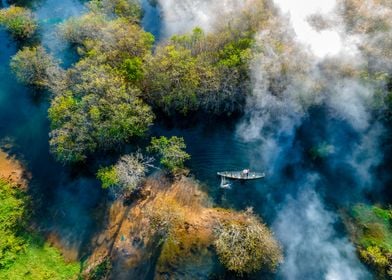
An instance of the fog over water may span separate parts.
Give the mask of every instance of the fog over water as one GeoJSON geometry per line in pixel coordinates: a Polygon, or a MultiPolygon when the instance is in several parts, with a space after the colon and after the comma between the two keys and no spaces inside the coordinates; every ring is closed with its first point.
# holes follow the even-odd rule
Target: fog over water
{"type": "MultiPolygon", "coordinates": [[[[385,130],[381,123],[372,116],[371,100],[374,95],[373,85],[362,83],[351,77],[341,75],[340,68],[358,69],[364,59],[353,46],[347,47],[347,39],[341,30],[333,29],[318,32],[312,29],[307,20],[308,16],[314,13],[334,14],[335,1],[287,0],[274,1],[286,17],[272,32],[258,32],[255,38],[256,46],[263,46],[263,51],[258,53],[251,62],[252,94],[248,101],[244,117],[235,124],[209,122],[191,128],[167,127],[155,127],[154,134],[184,136],[192,158],[189,164],[193,174],[205,184],[204,188],[220,206],[242,209],[251,205],[272,228],[284,248],[285,261],[277,273],[277,279],[318,279],[339,280],[373,278],[360,262],[342,226],[338,213],[339,208],[366,200],[364,193],[378,185],[376,169],[384,161],[380,138],[385,130]],[[220,190],[216,171],[239,170],[247,167],[268,173],[265,180],[247,184],[233,184],[231,190],[220,190]],[[273,38],[282,38],[296,42],[291,52],[275,53],[272,42],[273,38]],[[284,86],[277,95],[270,80],[279,80],[284,86]],[[291,71],[287,76],[282,74],[282,65],[289,60],[291,71]],[[311,149],[321,152],[322,158],[312,159],[311,149]]],[[[81,246],[96,225],[93,213],[100,204],[102,192],[93,174],[84,174],[56,163],[49,153],[48,141],[47,98],[38,96],[16,82],[9,70],[9,59],[16,51],[16,46],[5,32],[0,29],[0,135],[2,142],[13,145],[9,152],[18,155],[32,173],[32,193],[41,206],[37,212],[44,218],[39,226],[43,229],[55,231],[72,246],[81,246]]],[[[227,22],[242,8],[257,0],[236,1],[224,0],[157,0],[158,6],[154,7],[143,0],[144,13],[143,26],[161,41],[174,34],[188,32],[197,25],[211,32],[220,15],[225,14],[227,22]]],[[[41,23],[43,44],[67,66],[73,63],[75,56],[56,34],[56,25],[69,17],[79,15],[85,11],[84,5],[76,0],[46,0],[38,3],[34,8],[41,23]]]]}
{"type": "MultiPolygon", "coordinates": [[[[234,144],[238,142],[253,148],[243,148],[242,160],[247,159],[253,169],[263,169],[268,175],[265,181],[254,186],[253,194],[247,189],[246,194],[254,196],[255,201],[263,202],[263,206],[255,205],[261,215],[268,218],[278,238],[282,242],[287,258],[278,273],[278,278],[287,279],[371,279],[370,275],[357,258],[354,248],[341,229],[336,206],[363,200],[363,192],[373,187],[375,177],[374,170],[383,160],[379,139],[384,131],[382,125],[372,118],[370,104],[374,94],[373,85],[366,85],[354,78],[343,77],[339,71],[340,64],[336,63],[336,72],[327,71],[325,66],[336,58],[341,64],[357,69],[363,60],[352,45],[348,48],[341,30],[330,29],[319,32],[313,29],[308,22],[308,17],[314,13],[330,15],[335,11],[336,1],[293,1],[277,0],[276,4],[288,19],[273,30],[256,34],[256,44],[264,49],[252,62],[253,95],[249,99],[246,116],[237,125],[234,144]],[[278,54],[274,52],[272,37],[293,39],[298,45],[298,49],[291,53],[278,54]],[[315,147],[324,148],[323,163],[313,164],[308,151],[315,147]],[[280,79],[286,84],[279,95],[272,91],[270,81],[280,79]],[[299,70],[293,71],[286,77],[282,78],[283,64],[290,60],[291,68],[299,70]],[[264,198],[257,199],[258,194],[264,198]]],[[[193,1],[177,2],[160,0],[165,28],[167,33],[186,32],[198,25],[209,31],[217,17],[209,17],[208,11],[227,11],[234,7],[224,1],[193,1]]],[[[227,198],[233,200],[247,199],[236,190],[237,197],[227,198]]],[[[228,155],[227,161],[241,156],[235,152],[228,155]]]]}

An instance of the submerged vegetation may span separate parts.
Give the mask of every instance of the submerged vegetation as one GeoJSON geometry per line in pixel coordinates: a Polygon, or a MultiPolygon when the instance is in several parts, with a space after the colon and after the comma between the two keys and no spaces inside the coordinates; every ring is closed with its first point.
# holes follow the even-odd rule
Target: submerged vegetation
{"type": "Polygon", "coordinates": [[[31,38],[35,33],[37,29],[38,25],[32,12],[28,9],[21,7],[14,6],[10,6],[9,8],[0,9],[0,26],[4,26],[12,35],[14,37],[21,40],[31,38]]]}
{"type": "MultiPolygon", "coordinates": [[[[93,1],[88,4],[90,11],[82,16],[70,19],[61,25],[59,29],[62,37],[76,49],[80,57],[79,61],[66,71],[61,69],[42,47],[25,48],[12,59],[11,66],[19,80],[29,85],[48,89],[54,94],[49,111],[51,123],[50,144],[51,150],[59,161],[69,163],[83,161],[90,155],[97,151],[110,150],[135,138],[144,136],[157,114],[180,115],[197,112],[203,112],[220,115],[241,112],[249,91],[249,78],[248,70],[252,52],[254,28],[251,24],[258,20],[254,13],[250,19],[244,17],[237,23],[242,29],[235,30],[228,26],[223,26],[215,33],[206,34],[198,27],[190,34],[175,36],[165,43],[161,44],[153,51],[154,37],[139,26],[140,8],[134,1],[104,1],[93,1]]],[[[172,163],[167,162],[169,169],[173,169],[172,163]]]]}
{"type": "Polygon", "coordinates": [[[351,219],[347,221],[353,240],[357,246],[358,254],[362,260],[376,271],[380,279],[387,279],[392,276],[392,209],[385,209],[375,206],[371,206],[359,204],[354,206],[350,213],[351,219]]]}
{"type": "Polygon", "coordinates": [[[10,64],[11,69],[15,74],[18,80],[23,83],[27,85],[33,86],[40,89],[46,89],[54,86],[50,83],[55,80],[61,80],[62,72],[56,61],[52,58],[42,46],[37,46],[35,47],[25,47],[12,57],[10,64]]]}

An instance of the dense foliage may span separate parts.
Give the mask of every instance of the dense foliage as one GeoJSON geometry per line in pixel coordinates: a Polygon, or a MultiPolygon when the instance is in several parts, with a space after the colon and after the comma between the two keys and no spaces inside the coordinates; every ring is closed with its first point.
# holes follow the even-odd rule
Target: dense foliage
{"type": "Polygon", "coordinates": [[[51,149],[59,160],[65,162],[74,162],[84,160],[88,154],[100,149],[109,149],[127,141],[132,137],[143,136],[152,123],[153,115],[150,109],[139,97],[139,92],[137,88],[127,88],[122,78],[114,73],[110,66],[98,65],[94,66],[83,60],[78,63],[68,74],[71,81],[67,90],[55,97],[49,110],[49,115],[52,125],[52,129],[50,143],[51,149]]]}
{"type": "Polygon", "coordinates": [[[42,239],[31,235],[26,237],[26,242],[24,252],[18,255],[12,265],[5,269],[0,269],[0,279],[25,280],[64,280],[77,279],[80,269],[80,263],[69,263],[65,262],[60,251],[46,243],[42,239]]]}
{"type": "Polygon", "coordinates": [[[93,0],[89,2],[89,6],[92,11],[98,12],[109,15],[117,15],[115,16],[126,18],[126,19],[136,23],[138,22],[142,16],[142,12],[139,0],[93,0]]]}
{"type": "Polygon", "coordinates": [[[0,279],[11,279],[15,280],[30,279],[51,279],[66,280],[76,278],[80,268],[78,264],[69,264],[65,263],[59,251],[56,249],[46,244],[42,240],[26,230],[27,215],[26,214],[27,210],[26,205],[27,199],[25,193],[12,184],[2,179],[0,181],[0,198],[1,202],[0,207],[0,279]]]}
{"type": "Polygon", "coordinates": [[[190,112],[201,111],[217,114],[229,114],[242,110],[246,96],[249,92],[248,83],[248,70],[251,53],[252,41],[251,37],[243,37],[232,34],[215,33],[206,35],[200,28],[196,28],[191,34],[173,37],[168,43],[158,47],[154,55],[146,64],[146,71],[145,88],[150,103],[159,108],[169,115],[176,113],[186,114],[190,112]]]}
{"type": "Polygon", "coordinates": [[[0,25],[4,26],[12,35],[14,37],[18,39],[26,39],[32,37],[36,31],[38,26],[36,21],[32,12],[26,8],[14,6],[10,6],[9,8],[5,8],[0,10],[0,25]]]}
{"type": "Polygon", "coordinates": [[[18,80],[23,83],[34,86],[38,88],[54,88],[52,81],[61,80],[63,73],[57,63],[46,51],[42,46],[37,46],[35,47],[25,47],[12,57],[10,65],[12,70],[15,74],[18,80]]]}
{"type": "Polygon", "coordinates": [[[185,152],[186,146],[183,138],[174,136],[169,138],[163,136],[159,138],[153,137],[151,141],[151,145],[147,149],[151,152],[156,153],[161,156],[160,163],[169,170],[174,173],[178,170],[184,168],[184,162],[189,159],[190,159],[190,155],[185,152]]]}
{"type": "Polygon", "coordinates": [[[392,209],[383,209],[376,206],[370,206],[359,204],[352,209],[351,215],[355,226],[353,229],[352,235],[357,246],[359,255],[363,261],[375,269],[380,277],[383,279],[389,279],[392,275],[392,209]]]}
{"type": "MultiPolygon", "coordinates": [[[[133,0],[94,0],[88,4],[90,11],[82,16],[70,19],[60,26],[60,35],[75,48],[80,56],[79,61],[69,69],[64,72],[42,47],[26,48],[20,51],[12,60],[11,67],[20,81],[41,88],[49,88],[54,95],[49,112],[51,123],[50,143],[51,151],[60,162],[69,163],[82,161],[95,151],[110,150],[135,138],[145,135],[154,118],[153,108],[160,113],[171,115],[202,111],[214,114],[230,114],[241,111],[245,103],[246,96],[249,92],[249,62],[252,57],[253,35],[263,16],[255,12],[242,15],[240,20],[233,23],[237,28],[227,25],[222,25],[214,32],[206,34],[198,27],[192,33],[173,37],[168,41],[161,44],[152,53],[154,38],[150,33],[146,32],[138,25],[141,15],[139,3],[133,0]]],[[[162,164],[169,168],[182,167],[182,163],[163,157],[162,164]]]]}
{"type": "Polygon", "coordinates": [[[11,184],[1,179],[0,182],[0,202],[1,200],[0,209],[0,268],[7,268],[14,262],[20,252],[21,253],[25,248],[25,242],[20,234],[23,229],[23,224],[25,220],[25,210],[24,206],[25,202],[25,197],[21,191],[11,184]]]}
{"type": "Polygon", "coordinates": [[[75,162],[84,160],[88,155],[98,150],[112,149],[134,137],[142,137],[152,123],[154,115],[149,106],[143,102],[139,81],[143,75],[142,62],[149,53],[153,42],[152,35],[143,31],[140,27],[125,18],[117,18],[111,19],[107,14],[91,12],[79,18],[71,19],[61,27],[63,37],[77,46],[82,59],[67,71],[64,86],[58,86],[54,89],[55,95],[49,110],[49,116],[52,126],[50,145],[52,151],[61,162],[75,162]]]}
{"type": "Polygon", "coordinates": [[[151,166],[152,159],[144,156],[141,152],[137,152],[132,154],[126,155],[121,157],[118,162],[114,165],[109,167],[104,167],[99,169],[97,174],[97,178],[101,181],[103,188],[111,188],[112,192],[117,195],[122,195],[133,192],[139,187],[145,176],[151,166]]]}
{"type": "Polygon", "coordinates": [[[279,245],[268,228],[251,212],[248,211],[243,214],[243,219],[227,221],[222,221],[216,232],[216,240],[214,244],[220,259],[227,269],[240,274],[253,272],[261,269],[274,270],[283,259],[281,249],[279,245]]]}

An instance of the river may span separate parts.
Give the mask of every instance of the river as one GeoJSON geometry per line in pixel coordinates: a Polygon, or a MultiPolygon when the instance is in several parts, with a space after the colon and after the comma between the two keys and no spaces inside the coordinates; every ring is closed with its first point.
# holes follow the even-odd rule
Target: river
{"type": "MultiPolygon", "coordinates": [[[[190,127],[162,125],[155,125],[152,131],[153,135],[175,135],[184,137],[192,157],[188,164],[192,172],[217,205],[239,209],[253,207],[277,233],[284,246],[288,261],[277,274],[277,278],[286,279],[290,272],[296,275],[293,279],[313,279],[333,273],[335,268],[343,275],[358,275],[354,279],[369,279],[368,273],[355,256],[353,247],[348,241],[336,215],[338,207],[354,202],[364,201],[363,190],[354,186],[356,182],[355,174],[349,168],[333,159],[325,161],[312,160],[309,150],[316,144],[328,138],[337,149],[348,154],[358,140],[358,136],[346,123],[331,116],[322,108],[315,108],[298,128],[290,139],[282,135],[278,142],[285,147],[279,156],[279,168],[272,168],[264,161],[259,141],[247,142],[237,134],[237,123],[241,120],[206,120],[202,123],[190,127]],[[256,171],[267,171],[266,179],[253,182],[233,183],[230,190],[219,189],[220,180],[216,175],[217,171],[245,169],[249,168],[256,171]],[[329,137],[328,133],[333,130],[335,137],[329,137]],[[338,263],[331,268],[332,259],[338,263]]],[[[44,232],[55,232],[70,245],[81,249],[99,223],[94,215],[102,204],[104,195],[97,181],[86,166],[82,171],[66,167],[56,162],[49,152],[48,141],[49,123],[47,117],[49,93],[36,92],[17,83],[9,68],[9,58],[17,52],[17,47],[7,33],[0,29],[0,138],[3,149],[23,162],[32,175],[30,191],[36,207],[37,226],[44,232]]],[[[46,0],[33,4],[42,26],[42,41],[49,50],[62,60],[65,67],[75,60],[75,54],[65,49],[55,34],[55,25],[71,16],[77,15],[84,11],[84,6],[76,0],[46,0]]],[[[144,13],[143,26],[160,39],[160,28],[159,11],[143,0],[144,13]]]]}

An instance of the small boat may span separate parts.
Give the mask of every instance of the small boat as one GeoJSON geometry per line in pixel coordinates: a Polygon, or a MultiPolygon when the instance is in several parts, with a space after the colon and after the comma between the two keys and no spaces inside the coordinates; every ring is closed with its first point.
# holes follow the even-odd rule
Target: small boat
{"type": "Polygon", "coordinates": [[[217,172],[217,175],[222,177],[223,178],[227,179],[242,180],[251,180],[260,179],[265,177],[265,173],[255,172],[247,172],[247,173],[243,171],[224,171],[222,172],[217,172]]]}

